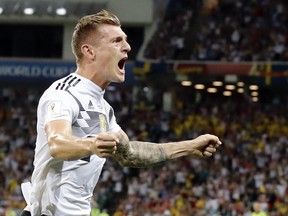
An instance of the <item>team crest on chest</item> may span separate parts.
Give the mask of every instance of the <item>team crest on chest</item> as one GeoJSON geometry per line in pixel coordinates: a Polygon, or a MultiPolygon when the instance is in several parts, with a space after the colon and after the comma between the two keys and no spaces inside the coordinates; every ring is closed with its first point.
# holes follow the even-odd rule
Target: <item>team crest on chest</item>
{"type": "Polygon", "coordinates": [[[102,132],[106,132],[107,122],[107,121],[104,115],[103,114],[99,114],[100,131],[102,132]]]}

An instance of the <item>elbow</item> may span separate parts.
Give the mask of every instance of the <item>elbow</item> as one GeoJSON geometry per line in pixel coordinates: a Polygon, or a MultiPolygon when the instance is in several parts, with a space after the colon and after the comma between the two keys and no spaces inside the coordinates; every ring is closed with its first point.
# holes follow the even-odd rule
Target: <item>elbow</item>
{"type": "Polygon", "coordinates": [[[121,167],[125,168],[123,167],[129,167],[128,164],[126,164],[122,162],[117,161],[119,162],[118,163],[121,167]]]}
{"type": "Polygon", "coordinates": [[[118,157],[120,156],[116,157],[118,156],[114,157],[114,158],[121,167],[130,167],[128,161],[123,158],[124,157],[118,157]]]}
{"type": "Polygon", "coordinates": [[[122,158],[116,158],[116,160],[121,167],[136,168],[145,168],[150,166],[148,165],[147,167],[147,165],[140,162],[137,159],[133,160],[135,159],[131,159],[120,157],[122,158]]]}
{"type": "Polygon", "coordinates": [[[56,159],[64,159],[60,157],[60,154],[58,140],[58,135],[55,135],[48,138],[48,144],[51,157],[55,158],[56,159]]]}
{"type": "Polygon", "coordinates": [[[151,165],[141,164],[134,163],[130,162],[122,162],[124,163],[120,163],[119,162],[120,166],[124,167],[133,168],[146,168],[151,167],[151,165]]]}
{"type": "Polygon", "coordinates": [[[56,159],[63,159],[61,158],[60,158],[57,151],[57,147],[53,146],[50,146],[49,149],[50,149],[50,153],[51,157],[55,158],[56,159]]]}
{"type": "Polygon", "coordinates": [[[133,164],[133,160],[128,159],[130,158],[123,157],[123,155],[115,155],[114,158],[121,167],[127,167],[131,168],[135,167],[134,162],[133,164]]]}
{"type": "Polygon", "coordinates": [[[126,167],[133,168],[133,164],[132,163],[125,160],[124,161],[122,160],[123,161],[118,161],[119,165],[122,167],[126,167]]]}

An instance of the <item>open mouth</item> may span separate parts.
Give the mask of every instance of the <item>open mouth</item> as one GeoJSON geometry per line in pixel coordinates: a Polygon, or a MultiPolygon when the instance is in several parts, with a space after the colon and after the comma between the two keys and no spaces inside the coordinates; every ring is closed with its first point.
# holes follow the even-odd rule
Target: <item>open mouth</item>
{"type": "Polygon", "coordinates": [[[124,58],[122,58],[118,63],[118,67],[121,69],[119,70],[123,70],[125,66],[125,62],[126,62],[128,58],[126,57],[124,58]]]}

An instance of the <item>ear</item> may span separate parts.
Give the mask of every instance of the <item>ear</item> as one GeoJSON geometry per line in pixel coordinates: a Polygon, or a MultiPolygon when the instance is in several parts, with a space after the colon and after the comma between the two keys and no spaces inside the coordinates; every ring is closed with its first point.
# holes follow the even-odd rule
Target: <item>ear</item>
{"type": "Polygon", "coordinates": [[[88,58],[93,60],[94,58],[95,60],[95,51],[94,51],[92,46],[88,44],[83,44],[81,48],[81,50],[84,56],[86,56],[88,58]]]}

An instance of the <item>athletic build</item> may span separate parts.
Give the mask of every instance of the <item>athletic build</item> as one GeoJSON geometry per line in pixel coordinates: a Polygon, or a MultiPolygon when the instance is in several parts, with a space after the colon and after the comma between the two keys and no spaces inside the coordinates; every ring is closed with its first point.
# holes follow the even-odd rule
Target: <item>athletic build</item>
{"type": "Polygon", "coordinates": [[[153,166],[166,161],[175,159],[185,156],[208,157],[213,155],[221,143],[217,137],[209,134],[203,135],[191,140],[158,144],[139,141],[130,141],[126,134],[117,123],[113,110],[104,98],[105,89],[112,82],[125,82],[125,63],[128,58],[128,52],[132,49],[127,41],[127,35],[122,31],[119,19],[112,13],[103,10],[96,14],[86,16],[79,20],[75,28],[72,39],[72,48],[76,58],[77,70],[72,74],[53,83],[44,93],[39,102],[37,113],[37,135],[34,164],[35,168],[31,180],[31,189],[29,189],[28,203],[21,215],[78,216],[89,216],[91,211],[90,204],[93,190],[96,185],[103,166],[107,158],[113,158],[123,166],[143,168],[153,166]]]}

